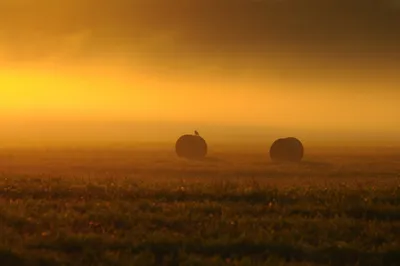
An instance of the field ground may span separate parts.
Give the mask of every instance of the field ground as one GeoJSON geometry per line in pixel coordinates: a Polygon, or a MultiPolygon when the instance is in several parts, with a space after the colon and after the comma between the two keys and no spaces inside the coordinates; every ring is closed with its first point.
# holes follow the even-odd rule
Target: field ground
{"type": "Polygon", "coordinates": [[[400,149],[338,150],[309,150],[302,164],[284,165],[274,164],[269,161],[268,153],[260,148],[214,149],[205,161],[189,161],[178,159],[170,149],[139,146],[130,148],[4,149],[0,151],[0,265],[342,265],[400,265],[400,149]]]}

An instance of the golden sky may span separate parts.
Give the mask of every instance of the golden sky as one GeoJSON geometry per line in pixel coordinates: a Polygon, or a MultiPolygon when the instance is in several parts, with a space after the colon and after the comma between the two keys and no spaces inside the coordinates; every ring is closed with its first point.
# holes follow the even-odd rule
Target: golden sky
{"type": "Polygon", "coordinates": [[[198,74],[197,78],[192,76],[180,79],[167,77],[163,75],[140,74],[123,69],[118,73],[105,75],[111,71],[95,71],[104,75],[94,75],[92,71],[86,70],[76,71],[77,68],[56,70],[4,69],[0,70],[0,81],[2,88],[0,103],[3,121],[17,120],[32,121],[43,121],[66,120],[107,122],[112,121],[191,123],[201,126],[205,124],[245,126],[258,126],[276,128],[292,128],[294,133],[303,130],[326,130],[330,132],[345,131],[367,131],[383,133],[387,131],[399,132],[399,118],[400,108],[398,104],[400,93],[388,84],[386,90],[380,90],[371,85],[358,90],[353,88],[354,84],[335,84],[286,82],[271,78],[263,81],[255,78],[253,84],[249,78],[215,78],[207,80],[207,74],[198,74]],[[306,90],[299,87],[308,86],[306,90]]]}
{"type": "MultiPolygon", "coordinates": [[[[277,1],[195,1],[190,5],[174,0],[167,5],[157,1],[74,1],[22,0],[18,1],[3,1],[0,5],[0,120],[12,130],[12,125],[27,123],[32,127],[46,124],[47,129],[56,121],[86,121],[105,124],[117,121],[140,123],[142,132],[146,131],[142,123],[153,123],[149,130],[157,129],[153,124],[161,123],[175,125],[162,129],[181,134],[186,123],[190,133],[193,125],[209,129],[213,126],[234,126],[251,135],[259,127],[309,138],[326,134],[331,140],[340,132],[354,138],[365,137],[394,139],[400,132],[399,78],[400,38],[397,26],[400,26],[399,9],[390,0],[364,4],[356,0],[345,3],[359,4],[357,11],[351,12],[351,5],[340,5],[341,1],[321,3],[308,0],[311,10],[299,5],[293,0],[277,1]],[[334,19],[339,12],[343,16],[340,21],[334,19]]],[[[152,138],[163,138],[160,133],[152,138]]]]}

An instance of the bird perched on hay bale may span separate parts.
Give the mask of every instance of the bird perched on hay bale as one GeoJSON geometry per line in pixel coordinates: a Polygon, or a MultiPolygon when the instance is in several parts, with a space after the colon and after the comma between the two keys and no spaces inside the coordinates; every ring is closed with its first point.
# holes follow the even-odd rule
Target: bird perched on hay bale
{"type": "Polygon", "coordinates": [[[205,157],[207,153],[207,149],[208,149],[206,141],[201,137],[197,131],[195,131],[193,135],[191,134],[186,134],[181,136],[177,141],[175,147],[176,152],[179,157],[181,157],[189,159],[201,159],[205,157]]]}
{"type": "Polygon", "coordinates": [[[301,142],[297,138],[291,137],[287,137],[289,138],[282,138],[278,139],[271,145],[270,150],[270,157],[272,161],[281,162],[299,162],[302,160],[304,153],[304,148],[301,142]]]}

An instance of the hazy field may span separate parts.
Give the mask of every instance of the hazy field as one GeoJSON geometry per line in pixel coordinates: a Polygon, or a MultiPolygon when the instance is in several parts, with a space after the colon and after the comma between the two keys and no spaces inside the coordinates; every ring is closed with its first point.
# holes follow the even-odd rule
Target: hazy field
{"type": "Polygon", "coordinates": [[[22,149],[4,149],[0,151],[0,265],[392,265],[400,265],[400,149],[308,149],[303,164],[279,165],[270,163],[267,147],[214,147],[205,161],[188,161],[177,158],[169,146],[133,146],[116,148],[22,149]]]}

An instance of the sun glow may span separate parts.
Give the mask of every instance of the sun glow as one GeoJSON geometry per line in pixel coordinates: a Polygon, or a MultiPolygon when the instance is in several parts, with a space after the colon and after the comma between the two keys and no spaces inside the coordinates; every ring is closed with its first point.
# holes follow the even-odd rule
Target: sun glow
{"type": "Polygon", "coordinates": [[[98,118],[111,118],[131,116],[146,119],[146,113],[150,111],[155,107],[156,103],[152,102],[151,97],[153,92],[149,89],[143,88],[140,84],[134,87],[121,81],[110,78],[100,76],[95,78],[89,75],[85,77],[77,75],[63,75],[59,73],[50,71],[20,70],[2,70],[0,73],[0,85],[2,88],[2,96],[0,100],[0,105],[3,113],[29,116],[44,117],[59,116],[73,118],[85,117],[98,118]]]}
{"type": "Polygon", "coordinates": [[[366,87],[361,90],[346,90],[336,84],[308,83],[303,85],[270,79],[260,83],[258,79],[227,79],[204,75],[176,77],[169,77],[150,72],[146,73],[126,68],[74,67],[40,69],[36,68],[4,68],[0,70],[0,83],[2,95],[0,102],[2,120],[19,118],[30,119],[61,119],[106,121],[179,122],[237,125],[242,126],[249,125],[326,130],[388,130],[399,130],[396,125],[398,108],[396,101],[399,93],[392,89],[380,92],[370,90],[366,87]]]}

